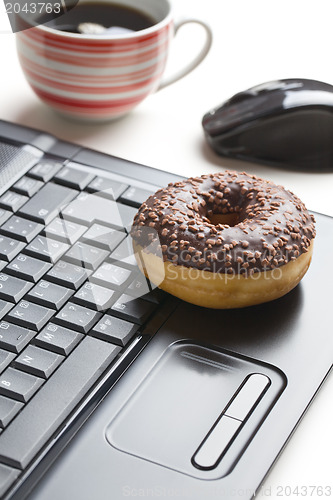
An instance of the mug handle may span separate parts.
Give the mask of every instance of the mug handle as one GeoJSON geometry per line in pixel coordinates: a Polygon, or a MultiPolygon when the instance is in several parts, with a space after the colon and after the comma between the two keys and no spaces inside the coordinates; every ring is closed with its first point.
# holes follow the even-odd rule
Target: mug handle
{"type": "Polygon", "coordinates": [[[176,35],[179,29],[186,24],[190,23],[194,23],[198,24],[203,27],[206,33],[206,39],[204,44],[202,48],[196,57],[187,65],[183,68],[178,71],[173,75],[163,78],[158,87],[157,90],[158,91],[174,83],[182,78],[188,74],[193,70],[201,63],[208,53],[210,49],[212,44],[213,36],[211,28],[203,21],[197,19],[191,18],[182,19],[175,23],[174,34],[176,35]]]}

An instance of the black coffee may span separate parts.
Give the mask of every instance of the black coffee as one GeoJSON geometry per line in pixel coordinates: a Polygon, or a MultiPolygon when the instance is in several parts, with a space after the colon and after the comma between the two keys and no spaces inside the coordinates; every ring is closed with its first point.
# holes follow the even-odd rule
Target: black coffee
{"type": "Polygon", "coordinates": [[[88,3],[78,4],[70,10],[54,18],[50,15],[43,16],[38,19],[38,23],[58,30],[75,33],[83,32],[77,28],[83,23],[94,23],[102,26],[109,30],[109,34],[120,34],[138,31],[148,28],[157,23],[156,20],[137,9],[125,6],[115,3],[94,2],[88,3]]]}

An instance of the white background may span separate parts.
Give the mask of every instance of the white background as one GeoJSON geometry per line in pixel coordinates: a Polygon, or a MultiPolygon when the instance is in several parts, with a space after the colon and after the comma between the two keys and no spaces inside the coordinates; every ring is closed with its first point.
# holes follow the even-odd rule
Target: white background
{"type": "MultiPolygon", "coordinates": [[[[173,0],[176,17],[196,17],[207,20],[213,29],[214,41],[210,54],[199,67],[183,80],[151,96],[129,115],[111,123],[90,125],[66,120],[39,102],[25,81],[17,60],[14,35],[10,33],[3,13],[0,23],[0,118],[47,131],[63,139],[158,168],[188,176],[221,170],[226,167],[245,169],[282,184],[296,193],[311,209],[333,216],[333,173],[302,173],[222,159],[213,154],[205,143],[201,126],[201,119],[204,113],[239,91],[270,80],[296,77],[317,79],[333,84],[333,32],[332,28],[333,10],[332,0],[181,0],[173,0]]],[[[333,380],[331,376],[326,382],[283,453],[266,480],[258,497],[277,498],[278,487],[331,486],[333,499],[332,423],[333,419],[333,380]]],[[[184,27],[174,41],[167,71],[172,71],[195,54],[202,41],[202,31],[197,27],[184,27]]],[[[316,493],[311,498],[320,498],[316,493]]],[[[310,491],[305,498],[310,498],[310,491]]],[[[289,494],[287,489],[284,498],[289,494]]]]}

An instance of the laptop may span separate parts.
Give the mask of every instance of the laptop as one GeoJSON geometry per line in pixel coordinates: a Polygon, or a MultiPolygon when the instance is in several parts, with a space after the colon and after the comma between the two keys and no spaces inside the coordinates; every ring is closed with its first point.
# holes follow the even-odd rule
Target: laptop
{"type": "Polygon", "coordinates": [[[317,231],[313,260],[308,273],[296,288],[280,299],[261,305],[236,310],[209,310],[183,302],[161,291],[143,277],[137,266],[129,235],[132,220],[140,204],[161,186],[179,180],[178,176],[67,143],[43,132],[0,121],[0,499],[54,500],[78,498],[82,500],[116,500],[128,497],[173,497],[194,499],[235,498],[250,499],[259,494],[261,484],[330,371],[332,364],[333,340],[329,323],[332,295],[327,283],[332,283],[331,249],[333,244],[333,219],[316,213],[317,231]]]}

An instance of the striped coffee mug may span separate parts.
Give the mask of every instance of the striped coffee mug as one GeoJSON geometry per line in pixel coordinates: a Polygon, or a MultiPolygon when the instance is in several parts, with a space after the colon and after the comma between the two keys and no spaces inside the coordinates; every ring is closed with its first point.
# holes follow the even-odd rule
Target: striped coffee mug
{"type": "MultiPolygon", "coordinates": [[[[169,0],[114,0],[114,4],[137,9],[152,18],[154,24],[142,30],[115,34],[111,30],[98,34],[83,34],[63,31],[45,24],[38,24],[17,33],[17,49],[23,71],[30,85],[40,99],[57,111],[72,118],[97,121],[109,120],[123,115],[129,112],[150,94],[180,79],[194,69],[206,56],[211,46],[212,34],[208,25],[202,21],[190,18],[175,22],[169,0]],[[165,79],[163,75],[172,38],[185,23],[198,23],[206,30],[205,42],[197,57],[185,66],[177,73],[165,79]]],[[[90,0],[79,0],[78,7],[90,0]]],[[[112,0],[103,0],[103,4],[113,4],[112,0]]],[[[77,7],[72,7],[72,15],[77,7]]]]}

